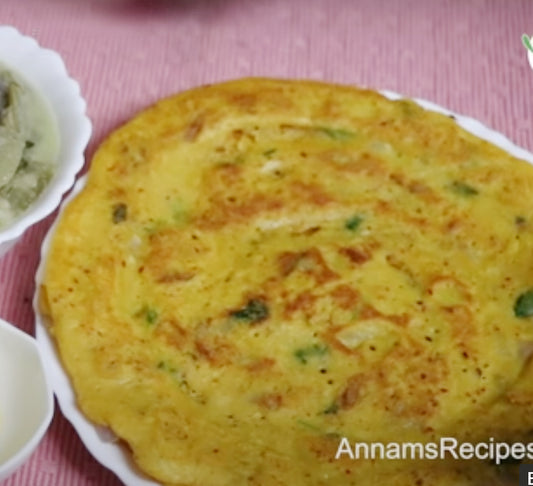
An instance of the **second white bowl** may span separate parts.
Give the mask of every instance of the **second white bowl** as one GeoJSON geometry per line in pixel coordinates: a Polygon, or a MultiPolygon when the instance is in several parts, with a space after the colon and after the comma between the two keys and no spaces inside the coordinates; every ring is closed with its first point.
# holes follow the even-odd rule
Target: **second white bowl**
{"type": "Polygon", "coordinates": [[[52,390],[47,381],[41,355],[34,339],[12,325],[0,319],[0,481],[9,476],[30,457],[44,435],[50,423],[54,411],[52,390]]]}

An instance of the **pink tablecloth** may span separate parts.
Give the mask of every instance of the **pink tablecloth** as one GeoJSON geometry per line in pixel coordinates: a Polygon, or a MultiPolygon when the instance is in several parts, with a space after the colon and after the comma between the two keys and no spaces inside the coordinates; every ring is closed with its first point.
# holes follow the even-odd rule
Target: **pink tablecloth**
{"type": "MultiPolygon", "coordinates": [[[[529,66],[521,37],[523,33],[533,34],[533,1],[529,0],[233,0],[0,0],[0,24],[10,24],[61,54],[71,75],[80,82],[94,126],[93,137],[87,152],[89,160],[97,145],[112,129],[161,96],[201,84],[250,75],[311,78],[389,89],[411,96],[425,98],[478,119],[527,149],[533,150],[533,71],[529,66]]],[[[29,462],[5,482],[5,486],[115,486],[122,483],[92,459],[71,427],[57,410],[51,428],[29,462]]],[[[33,278],[38,260],[38,249],[52,217],[30,230],[13,250],[0,261],[0,316],[28,332],[33,332],[33,317],[30,303],[34,289],[33,278]]]]}

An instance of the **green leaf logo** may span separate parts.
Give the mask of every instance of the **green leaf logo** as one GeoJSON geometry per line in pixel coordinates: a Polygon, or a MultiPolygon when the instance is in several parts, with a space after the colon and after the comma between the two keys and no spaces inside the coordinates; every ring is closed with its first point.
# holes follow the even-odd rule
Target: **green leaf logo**
{"type": "Polygon", "coordinates": [[[527,34],[523,34],[522,37],[522,41],[527,50],[533,53],[533,46],[531,42],[530,38],[527,34]]]}

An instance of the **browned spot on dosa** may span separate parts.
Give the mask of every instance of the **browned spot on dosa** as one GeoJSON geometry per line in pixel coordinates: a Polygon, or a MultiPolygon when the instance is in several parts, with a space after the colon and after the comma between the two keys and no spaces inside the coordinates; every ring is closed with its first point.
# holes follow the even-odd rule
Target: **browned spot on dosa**
{"type": "Polygon", "coordinates": [[[293,299],[288,301],[285,307],[284,316],[287,318],[291,317],[294,313],[299,312],[303,312],[305,316],[311,316],[313,312],[313,306],[317,299],[318,298],[309,291],[302,291],[297,297],[293,299]]]}
{"type": "Polygon", "coordinates": [[[317,284],[322,284],[328,281],[338,278],[338,274],[330,269],[319,249],[314,247],[302,252],[283,252],[278,258],[278,265],[282,276],[285,277],[296,271],[301,271],[311,276],[315,279],[317,284]]]}
{"type": "Polygon", "coordinates": [[[472,297],[466,285],[461,282],[460,280],[455,277],[448,275],[438,275],[431,278],[428,284],[426,292],[430,295],[434,295],[439,286],[446,286],[455,289],[461,297],[465,302],[472,302],[472,297]]]}
{"type": "Polygon", "coordinates": [[[211,339],[196,339],[194,344],[195,348],[199,355],[207,360],[211,364],[215,366],[221,366],[230,364],[235,360],[237,349],[229,343],[218,337],[215,337],[211,339]]]}
{"type": "Polygon", "coordinates": [[[358,292],[349,286],[345,284],[335,287],[331,293],[331,295],[340,308],[347,310],[353,309],[359,300],[359,296],[358,292]]]}
{"type": "Polygon", "coordinates": [[[188,255],[196,257],[209,251],[208,247],[200,241],[195,241],[194,245],[188,245],[189,239],[185,240],[185,234],[179,230],[181,229],[172,227],[159,229],[149,236],[150,247],[149,252],[146,256],[142,268],[142,272],[150,275],[154,281],[164,284],[181,281],[186,281],[194,276],[196,269],[186,263],[184,256],[184,251],[189,251],[188,255]],[[176,262],[179,262],[181,268],[176,268],[176,262]]]}
{"type": "Polygon", "coordinates": [[[357,159],[351,158],[350,160],[340,161],[338,159],[343,159],[347,156],[345,152],[332,151],[325,151],[319,158],[329,167],[338,172],[344,173],[361,174],[372,176],[380,176],[385,175],[386,171],[383,162],[374,156],[367,153],[361,154],[357,159]]]}
{"type": "Polygon", "coordinates": [[[362,264],[369,260],[370,256],[362,250],[354,247],[344,247],[339,249],[339,253],[344,256],[348,258],[352,263],[358,264],[362,264]]]}
{"type": "Polygon", "coordinates": [[[188,333],[179,323],[176,319],[169,319],[167,320],[161,320],[155,328],[155,334],[163,339],[167,345],[171,346],[177,349],[183,349],[188,340],[188,333]]]}
{"type": "Polygon", "coordinates": [[[245,201],[234,201],[223,198],[215,197],[211,202],[211,206],[200,218],[197,222],[198,227],[205,229],[219,229],[229,224],[244,223],[248,221],[253,217],[259,214],[263,214],[281,209],[284,205],[284,201],[260,194],[258,194],[245,201]]]}
{"type": "Polygon", "coordinates": [[[313,204],[313,205],[322,206],[334,200],[334,198],[327,193],[320,185],[297,181],[291,184],[291,194],[299,200],[313,204]]]}
{"type": "Polygon", "coordinates": [[[245,366],[247,370],[253,373],[259,373],[265,371],[271,370],[274,366],[276,362],[273,358],[263,358],[252,361],[245,366]]]}
{"type": "MultiPolygon", "coordinates": [[[[319,296],[314,294],[309,289],[301,292],[295,297],[291,299],[285,296],[286,303],[284,311],[284,318],[291,318],[295,313],[300,312],[306,317],[309,318],[313,315],[316,302],[319,300],[319,296]]],[[[348,286],[343,284],[334,288],[329,294],[331,297],[340,308],[347,310],[353,310],[356,306],[359,300],[359,295],[357,291],[348,286]]]]}
{"type": "Polygon", "coordinates": [[[254,112],[254,108],[258,101],[258,95],[251,93],[233,93],[228,96],[229,101],[233,104],[248,112],[254,112]]]}
{"type": "Polygon", "coordinates": [[[328,462],[338,464],[345,460],[346,455],[342,455],[337,461],[335,458],[339,445],[339,440],[337,437],[320,435],[321,436],[316,436],[316,431],[315,434],[309,437],[308,442],[308,446],[309,450],[317,460],[323,463],[328,462]]]}
{"type": "Polygon", "coordinates": [[[242,175],[243,171],[242,166],[235,163],[226,162],[219,165],[210,172],[209,177],[206,182],[209,186],[218,189],[223,193],[226,194],[229,189],[233,188],[236,184],[242,180],[242,175]]]}
{"type": "Polygon", "coordinates": [[[471,311],[468,307],[461,305],[456,305],[454,306],[446,306],[442,307],[445,319],[446,319],[451,327],[452,333],[455,339],[466,345],[471,338],[477,333],[473,316],[471,311]]]}
{"type": "Polygon", "coordinates": [[[167,273],[158,278],[157,281],[159,283],[172,283],[188,281],[193,278],[195,274],[191,272],[170,272],[172,273],[167,273]]]}
{"type": "Polygon", "coordinates": [[[203,129],[205,120],[205,115],[199,115],[185,128],[184,135],[184,139],[189,142],[194,142],[203,129]]]}
{"type": "Polygon", "coordinates": [[[359,398],[361,392],[363,381],[362,375],[357,374],[349,378],[345,388],[338,399],[338,403],[339,407],[343,410],[349,410],[355,406],[359,398]]]}
{"type": "Polygon", "coordinates": [[[381,401],[386,409],[395,415],[399,416],[416,418],[423,421],[424,417],[431,417],[438,410],[440,397],[447,392],[446,384],[449,373],[449,365],[445,357],[424,349],[421,345],[412,340],[404,345],[396,346],[386,357],[382,364],[382,369],[387,370],[383,376],[382,393],[381,401]],[[402,376],[398,375],[395,363],[402,363],[402,376]]]}
{"type": "Polygon", "coordinates": [[[372,306],[367,304],[362,307],[359,314],[359,318],[362,320],[366,319],[379,318],[387,320],[399,326],[403,327],[407,325],[410,319],[408,314],[384,314],[372,306]]]}
{"type": "Polygon", "coordinates": [[[281,275],[284,277],[288,276],[294,270],[295,270],[298,263],[304,254],[300,252],[285,252],[278,256],[278,264],[281,275]]]}
{"type": "Polygon", "coordinates": [[[441,198],[428,186],[422,182],[417,180],[412,180],[408,178],[403,174],[399,173],[394,173],[390,175],[390,179],[398,185],[402,187],[412,194],[422,199],[426,202],[436,203],[441,201],[441,198]]]}
{"type": "Polygon", "coordinates": [[[261,395],[254,400],[258,405],[269,410],[277,410],[282,406],[283,402],[283,398],[281,394],[277,393],[266,393],[261,395]]]}

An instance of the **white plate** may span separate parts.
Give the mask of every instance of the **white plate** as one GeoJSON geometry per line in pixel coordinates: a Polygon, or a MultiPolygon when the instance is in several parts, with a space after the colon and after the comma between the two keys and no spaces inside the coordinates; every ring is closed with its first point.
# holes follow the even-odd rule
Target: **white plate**
{"type": "MultiPolygon", "coordinates": [[[[41,262],[36,273],[36,292],[33,303],[36,316],[36,338],[42,352],[47,368],[48,377],[56,394],[61,410],[65,416],[72,424],[87,448],[100,463],[112,471],[123,481],[126,486],[155,486],[159,484],[147,478],[133,463],[130,452],[118,441],[108,429],[96,426],[85,417],[77,406],[74,392],[67,375],[61,364],[56,348],[47,331],[45,319],[41,314],[37,305],[39,288],[43,278],[44,264],[49,248],[51,237],[55,229],[56,223],[50,229],[43,243],[41,250],[41,262]]],[[[515,145],[503,135],[488,128],[481,123],[471,118],[456,114],[433,103],[424,100],[413,99],[421,106],[429,110],[455,117],[456,123],[471,133],[496,145],[515,157],[525,160],[533,164],[533,154],[515,145]]],[[[79,180],[70,196],[66,199],[61,208],[60,217],[65,205],[84,187],[85,177],[79,180]]],[[[390,99],[398,99],[405,98],[400,95],[389,91],[380,92],[390,99]]]]}

